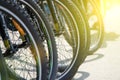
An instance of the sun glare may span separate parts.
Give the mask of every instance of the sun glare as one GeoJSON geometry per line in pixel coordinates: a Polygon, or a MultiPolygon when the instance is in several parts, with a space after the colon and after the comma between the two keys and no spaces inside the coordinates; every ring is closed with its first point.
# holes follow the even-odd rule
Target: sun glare
{"type": "Polygon", "coordinates": [[[105,19],[104,17],[105,21],[105,27],[106,31],[115,31],[116,33],[120,33],[120,4],[114,2],[114,4],[108,5],[111,7],[108,9],[106,9],[105,19]]]}

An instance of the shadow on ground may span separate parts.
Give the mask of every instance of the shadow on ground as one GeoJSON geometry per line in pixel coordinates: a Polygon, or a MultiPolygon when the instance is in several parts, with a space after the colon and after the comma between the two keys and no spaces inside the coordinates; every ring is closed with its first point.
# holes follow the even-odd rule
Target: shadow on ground
{"type": "MultiPolygon", "coordinates": [[[[83,71],[78,71],[75,76],[72,80],[84,80],[90,76],[90,73],[83,71]]],[[[87,58],[88,59],[83,62],[85,63],[97,60],[102,58],[103,56],[104,58],[104,55],[99,53],[95,54],[94,54],[87,57],[87,58]]]]}
{"type": "Polygon", "coordinates": [[[114,32],[109,32],[107,33],[105,32],[103,44],[101,47],[102,48],[106,48],[107,46],[107,42],[110,41],[116,41],[120,36],[120,34],[118,34],[114,32]]]}
{"type": "Polygon", "coordinates": [[[73,78],[73,80],[84,80],[90,76],[91,75],[87,72],[82,71],[78,71],[75,76],[77,78],[73,78]]]}
{"type": "Polygon", "coordinates": [[[84,61],[84,63],[85,63],[97,60],[102,58],[103,57],[105,56],[102,54],[96,53],[98,54],[95,54],[88,56],[87,60],[84,61]],[[90,57],[90,58],[89,59],[89,57],[90,57]]]}

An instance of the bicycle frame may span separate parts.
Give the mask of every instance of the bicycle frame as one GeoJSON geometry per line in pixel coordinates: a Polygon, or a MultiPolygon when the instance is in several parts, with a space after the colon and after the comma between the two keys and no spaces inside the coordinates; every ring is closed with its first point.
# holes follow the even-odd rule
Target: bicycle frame
{"type": "MultiPolygon", "coordinates": [[[[14,54],[17,50],[18,52],[18,48],[24,47],[28,45],[26,44],[30,41],[27,42],[27,39],[24,39],[24,42],[21,44],[17,45],[13,44],[10,40],[10,36],[8,32],[8,28],[12,30],[12,28],[15,28],[11,26],[10,27],[8,20],[8,19],[4,14],[0,13],[0,34],[2,38],[4,44],[7,50],[6,51],[3,55],[4,57],[14,54]]],[[[18,23],[13,19],[11,19],[11,21],[14,25],[16,29],[20,32],[20,34],[26,38],[24,31],[23,31],[18,23]]]]}
{"type": "Polygon", "coordinates": [[[44,10],[44,1],[48,2],[47,3],[48,9],[50,13],[51,17],[52,16],[53,23],[54,25],[55,33],[56,35],[60,35],[61,33],[61,28],[59,27],[61,27],[58,17],[57,11],[55,5],[54,0],[40,0],[41,5],[40,3],[40,5],[43,10],[45,13],[50,14],[48,13],[47,13],[48,12],[44,10]]]}

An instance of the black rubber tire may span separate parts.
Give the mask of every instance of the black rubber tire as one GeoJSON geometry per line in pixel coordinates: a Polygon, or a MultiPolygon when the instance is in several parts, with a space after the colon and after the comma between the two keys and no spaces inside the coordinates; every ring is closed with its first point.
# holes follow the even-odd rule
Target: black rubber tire
{"type": "MultiPolygon", "coordinates": [[[[88,2],[92,5],[94,12],[95,13],[97,14],[94,14],[98,19],[98,21],[97,21],[99,24],[99,29],[98,34],[100,35],[97,35],[97,41],[95,42],[92,36],[93,35],[90,35],[90,39],[89,42],[90,42],[88,46],[89,46],[88,56],[89,55],[95,54],[93,53],[98,50],[101,46],[104,38],[104,28],[102,16],[100,11],[100,7],[99,9],[98,6],[95,1],[96,0],[83,0],[85,1],[81,0],[71,0],[78,6],[79,10],[81,8],[83,8],[84,12],[85,11],[87,11],[86,7],[87,9],[87,4],[88,2]],[[96,44],[93,46],[92,48],[92,44],[96,44]],[[92,43],[93,40],[94,43],[92,43]]],[[[89,16],[88,18],[89,13],[88,15],[87,12],[84,14],[87,16],[83,16],[87,18],[86,19],[87,24],[89,24],[90,33],[92,33],[90,27],[90,25],[88,21],[89,21],[89,16]]]]}
{"type": "MultiPolygon", "coordinates": [[[[87,51],[88,49],[86,45],[88,44],[86,37],[85,39],[86,35],[90,32],[87,32],[88,30],[86,26],[86,24],[84,20],[83,15],[77,8],[75,4],[69,0],[58,0],[54,1],[54,3],[59,5],[67,11],[73,15],[70,16],[73,16],[75,18],[77,25],[76,29],[77,27],[79,32],[80,37],[79,35],[76,39],[77,39],[76,41],[78,42],[76,42],[78,46],[77,45],[76,49],[77,47],[76,52],[75,58],[68,69],[67,70],[67,71],[63,73],[64,74],[60,76],[56,79],[61,80],[71,80],[76,73],[79,67],[83,62],[85,59],[87,55],[87,51]]],[[[58,55],[59,57],[59,54],[58,55]]]]}
{"type": "MultiPolygon", "coordinates": [[[[93,43],[93,44],[96,44],[92,47],[92,42],[91,42],[91,44],[90,44],[90,48],[88,52],[89,55],[91,55],[94,54],[94,52],[96,52],[101,47],[102,44],[104,39],[104,23],[103,23],[102,15],[100,11],[100,9],[95,0],[88,0],[88,1],[92,6],[94,11],[94,13],[93,16],[96,16],[97,17],[97,22],[96,23],[98,24],[96,25],[98,28],[97,29],[98,29],[97,35],[98,34],[96,38],[97,40],[94,41],[94,39],[92,38],[92,35],[91,35],[91,41],[94,41],[95,43],[93,43]],[[96,41],[96,42],[95,41],[96,41]]],[[[90,32],[91,32],[91,31],[90,32]]]]}
{"type": "Polygon", "coordinates": [[[62,7],[60,6],[62,5],[56,4],[55,3],[56,13],[57,13],[60,25],[59,27],[63,28],[63,33],[59,36],[63,36],[62,38],[57,36],[56,39],[59,39],[55,41],[57,42],[55,43],[59,43],[57,44],[58,54],[58,74],[57,76],[58,78],[66,72],[67,72],[67,70],[72,64],[72,63],[76,58],[78,54],[76,53],[78,52],[76,52],[79,47],[78,46],[78,42],[79,44],[78,40],[78,36],[80,36],[77,24],[75,19],[72,15],[71,17],[72,14],[71,14],[62,7]],[[62,47],[65,49],[60,48],[62,47]]]}
{"type": "Polygon", "coordinates": [[[79,0],[72,0],[73,3],[77,6],[78,10],[82,13],[84,22],[85,22],[86,26],[85,25],[86,31],[85,39],[87,42],[86,43],[86,52],[89,53],[87,51],[89,51],[91,38],[90,33],[90,29],[87,16],[85,11],[83,5],[81,5],[79,0]]]}
{"type": "Polygon", "coordinates": [[[58,64],[57,59],[57,52],[56,45],[53,32],[49,23],[47,19],[46,18],[46,17],[39,6],[37,6],[39,5],[30,0],[19,0],[22,4],[26,5],[29,10],[31,10],[31,11],[36,17],[39,23],[40,23],[37,29],[37,30],[40,29],[41,29],[41,30],[44,34],[45,39],[46,39],[48,49],[49,53],[48,51],[49,58],[50,60],[48,62],[49,68],[47,68],[51,70],[48,70],[48,78],[47,76],[48,80],[54,80],[56,78],[57,68],[57,62],[58,64]],[[43,24],[42,25],[44,26],[41,26],[41,24],[42,22],[43,24]]]}
{"type": "MultiPolygon", "coordinates": [[[[30,18],[26,12],[25,10],[24,12],[24,10],[20,8],[18,4],[13,3],[13,1],[7,0],[0,0],[0,11],[1,11],[6,14],[10,16],[12,16],[12,18],[13,18],[20,24],[22,29],[25,31],[27,36],[29,35],[29,38],[31,38],[30,42],[31,41],[33,40],[34,41],[30,43],[32,44],[33,43],[34,48],[35,46],[35,51],[34,49],[35,53],[33,54],[32,54],[36,62],[36,66],[37,70],[36,79],[39,80],[46,80],[47,78],[47,63],[46,54],[42,43],[38,35],[34,29],[32,22],[30,19],[30,18]]],[[[10,69],[14,71],[15,70],[11,69],[8,65],[9,69],[10,69]]],[[[15,73],[18,75],[21,75],[19,74],[15,73]]],[[[11,74],[10,72],[9,74],[11,74]]]]}

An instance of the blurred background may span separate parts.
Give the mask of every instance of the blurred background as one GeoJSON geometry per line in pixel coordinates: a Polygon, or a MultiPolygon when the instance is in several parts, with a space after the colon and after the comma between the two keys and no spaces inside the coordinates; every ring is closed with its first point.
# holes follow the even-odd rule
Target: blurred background
{"type": "MultiPolygon", "coordinates": [[[[101,12],[103,16],[105,28],[105,34],[104,41],[102,46],[94,55],[88,56],[86,60],[83,64],[79,69],[78,72],[75,77],[74,80],[120,80],[120,73],[119,75],[120,71],[120,0],[101,0],[100,4],[101,8],[101,12]]],[[[98,3],[99,5],[99,0],[98,3]]]]}

